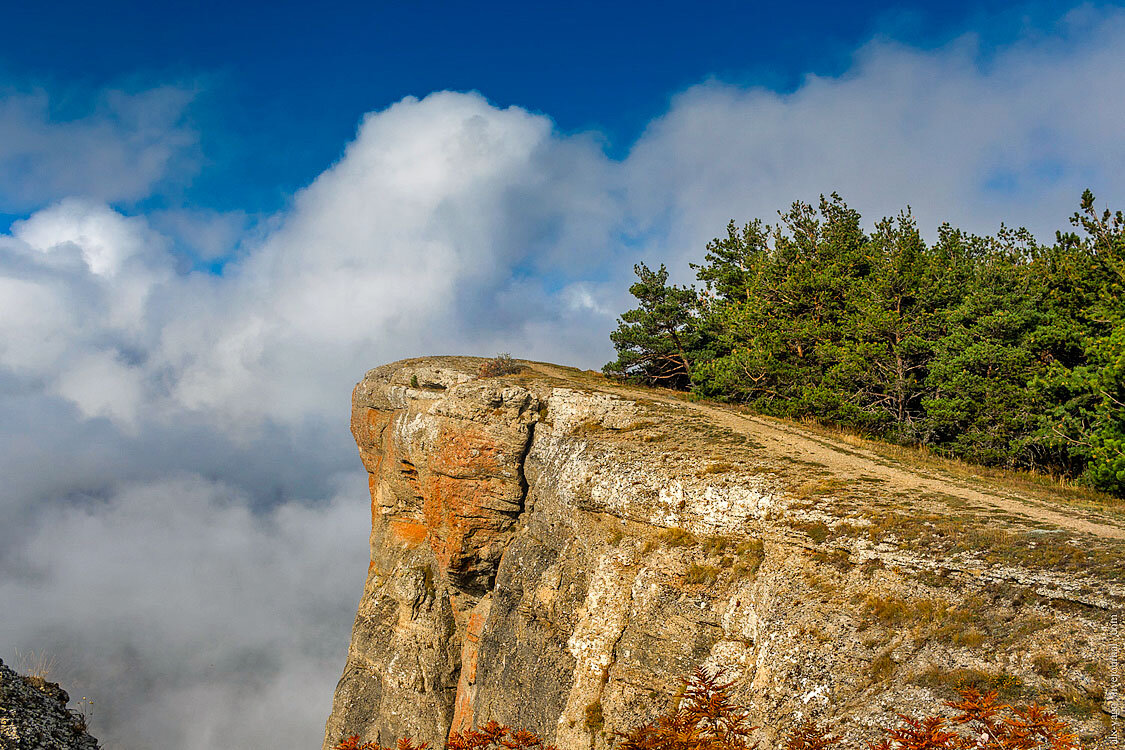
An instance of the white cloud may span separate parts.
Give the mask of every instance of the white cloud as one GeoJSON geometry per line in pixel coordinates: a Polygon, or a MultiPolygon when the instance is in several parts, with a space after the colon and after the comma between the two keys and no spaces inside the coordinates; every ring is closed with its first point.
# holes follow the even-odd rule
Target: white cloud
{"type": "Polygon", "coordinates": [[[31,163],[19,200],[38,209],[0,238],[0,477],[0,606],[21,616],[0,619],[0,644],[69,650],[76,690],[92,690],[105,707],[94,723],[115,746],[214,747],[216,736],[239,747],[315,745],[330,702],[363,572],[367,501],[346,427],[350,388],[368,367],[405,356],[433,353],[511,354],[595,368],[611,357],[607,333],[626,305],[633,262],[666,263],[681,280],[728,219],[770,218],[790,201],[836,190],[872,220],[911,204],[928,233],[943,219],[987,233],[1003,220],[1046,234],[1062,225],[1086,185],[1119,207],[1125,194],[1125,103],[1108,94],[1125,86],[1125,12],[1088,10],[1069,16],[1056,31],[983,56],[970,36],[933,51],[876,41],[858,51],[853,68],[839,78],[811,78],[790,94],[707,81],[680,94],[620,163],[606,158],[595,136],[560,134],[548,118],[516,107],[500,109],[476,94],[437,93],[368,114],[342,156],[278,214],[253,226],[246,216],[185,209],[128,217],[106,201],[142,196],[191,150],[194,136],[180,123],[182,101],[166,93],[106,104],[94,120],[57,124],[33,98],[0,104],[0,197],[15,195],[13,163],[31,163]],[[210,261],[237,250],[222,276],[184,272],[183,256],[210,261]]]}
{"type": "Polygon", "coordinates": [[[103,205],[76,199],[66,199],[33,215],[27,220],[14,222],[11,235],[30,249],[49,257],[68,247],[76,249],[90,272],[96,276],[115,277],[126,262],[133,258],[147,254],[159,254],[162,242],[159,237],[148,231],[143,220],[136,218],[127,218],[103,205]]]}
{"type": "MultiPolygon", "coordinates": [[[[219,412],[239,424],[269,414],[280,420],[322,415],[372,362],[432,351],[465,350],[487,353],[480,343],[506,331],[518,335],[524,320],[501,321],[496,299],[514,281],[513,267],[524,265],[541,275],[578,273],[563,249],[573,236],[584,236],[586,247],[606,248],[609,242],[606,186],[595,179],[606,160],[590,140],[559,138],[549,120],[517,108],[497,109],[477,95],[438,93],[421,100],[409,99],[365,118],[343,158],[298,195],[279,228],[213,285],[215,303],[198,318],[183,315],[163,335],[161,357],[175,374],[171,396],[189,408],[219,412]],[[563,151],[576,174],[559,171],[563,151]],[[286,414],[270,414],[283,402],[286,414]]],[[[529,342],[517,341],[506,348],[518,351],[529,342]]]]}
{"type": "Polygon", "coordinates": [[[145,381],[156,374],[141,367],[158,332],[148,306],[155,292],[173,277],[165,239],[151,230],[143,218],[127,218],[105,206],[79,199],[66,199],[12,225],[11,234],[0,240],[0,307],[0,350],[4,367],[17,374],[39,379],[55,393],[72,401],[86,418],[105,416],[132,430],[147,395],[145,381]]]}
{"type": "Polygon", "coordinates": [[[75,404],[85,418],[107,417],[131,432],[135,431],[144,395],[143,373],[139,369],[122,364],[112,353],[103,351],[94,353],[68,363],[56,381],[55,392],[75,404]]]}
{"type": "MultiPolygon", "coordinates": [[[[67,196],[80,195],[98,201],[137,200],[148,196],[154,186],[174,173],[181,178],[196,169],[196,134],[184,121],[185,110],[195,93],[185,88],[166,86],[136,93],[113,90],[103,92],[83,116],[64,118],[57,114],[60,104],[42,90],[24,91],[0,88],[0,212],[16,212],[67,196]]],[[[64,102],[76,97],[57,97],[64,102]]]]}
{"type": "Polygon", "coordinates": [[[94,696],[93,731],[106,746],[130,749],[169,747],[204,750],[224,744],[236,747],[313,747],[318,745],[347,647],[347,634],[366,568],[368,511],[362,501],[363,483],[349,479],[334,498],[313,506],[290,501],[261,514],[249,511],[250,499],[224,484],[188,476],[141,483],[125,483],[99,502],[48,507],[7,554],[7,575],[0,576],[0,597],[6,614],[0,622],[0,641],[6,648],[42,648],[58,657],[58,673],[73,697],[94,696]]]}
{"type": "Polygon", "coordinates": [[[688,258],[699,258],[703,243],[720,233],[727,220],[772,219],[793,200],[815,201],[819,194],[837,191],[869,220],[895,214],[909,203],[929,236],[943,220],[982,233],[993,233],[1001,222],[1030,228],[1046,241],[1065,224],[1085,186],[1112,201],[1125,195],[1125,142],[1117,136],[1125,125],[1125,100],[1106,94],[1125,86],[1125,69],[1120,52],[1125,40],[1125,13],[1085,11],[1066,16],[1052,36],[1031,37],[985,57],[971,34],[939,49],[922,51],[880,39],[857,51],[852,69],[838,78],[811,77],[789,95],[709,81],[677,96],[669,112],[652,123],[626,164],[637,216],[663,220],[668,232],[654,254],[682,274],[688,258]]]}

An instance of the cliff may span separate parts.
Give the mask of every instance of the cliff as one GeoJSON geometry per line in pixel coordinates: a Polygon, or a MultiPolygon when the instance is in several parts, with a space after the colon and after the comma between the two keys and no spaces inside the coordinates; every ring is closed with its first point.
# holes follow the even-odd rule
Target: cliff
{"type": "Polygon", "coordinates": [[[0,748],[7,750],[98,750],[98,742],[86,732],[86,719],[79,713],[68,709],[69,695],[56,684],[39,677],[22,676],[0,662],[0,748]]]}
{"type": "Polygon", "coordinates": [[[442,357],[403,361],[371,370],[353,391],[352,429],[371,483],[371,563],[346,663],[326,726],[325,749],[353,733],[388,745],[403,735],[440,746],[450,732],[492,719],[533,730],[565,750],[604,750],[615,732],[648,719],[673,701],[681,678],[699,665],[724,668],[752,712],[765,749],[806,717],[830,722],[847,741],[873,739],[901,713],[930,713],[961,684],[998,689],[1005,698],[1048,702],[1096,746],[1103,743],[1122,704],[1107,696],[1123,632],[1113,617],[1125,601],[1125,519],[1119,507],[1067,495],[1028,480],[987,475],[906,451],[678,398],[676,394],[619,385],[594,374],[529,362],[519,375],[478,379],[479,359],[442,357]]]}

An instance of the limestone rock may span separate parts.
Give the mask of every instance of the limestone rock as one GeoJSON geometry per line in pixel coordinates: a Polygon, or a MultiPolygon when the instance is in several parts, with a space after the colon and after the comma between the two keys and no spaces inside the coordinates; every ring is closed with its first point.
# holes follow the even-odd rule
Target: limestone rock
{"type": "Polygon", "coordinates": [[[96,750],[99,746],[97,740],[87,733],[85,719],[80,713],[66,708],[70,698],[58,685],[39,678],[19,675],[0,661],[0,748],[7,750],[96,750]]]}
{"type": "Polygon", "coordinates": [[[404,735],[440,748],[449,733],[492,719],[533,730],[563,750],[607,750],[612,736],[668,707],[683,677],[700,665],[727,670],[769,749],[806,717],[828,722],[852,744],[877,738],[899,713],[933,713],[959,683],[994,687],[1013,700],[1039,700],[1064,714],[1093,747],[1106,743],[1109,715],[1122,709],[1106,697],[1115,637],[1110,614],[1125,602],[1125,520],[1111,508],[1081,508],[1057,498],[906,465],[871,448],[778,422],[614,383],[589,373],[530,363],[520,375],[477,379],[480,359],[444,357],[402,361],[371,370],[353,392],[352,429],[371,483],[371,565],[325,737],[325,750],[350,734],[389,745],[404,735]]]}

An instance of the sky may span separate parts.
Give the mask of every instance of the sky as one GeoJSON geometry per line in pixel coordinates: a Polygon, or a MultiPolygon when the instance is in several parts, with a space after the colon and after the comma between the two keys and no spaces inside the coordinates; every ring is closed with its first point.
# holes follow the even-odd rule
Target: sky
{"type": "Polygon", "coordinates": [[[5,43],[0,49],[0,477],[0,659],[46,651],[71,696],[92,698],[92,732],[115,749],[296,748],[319,744],[365,575],[369,518],[365,479],[347,428],[351,386],[371,367],[403,357],[443,353],[514,356],[596,368],[612,357],[608,334],[625,308],[633,263],[666,264],[681,283],[728,220],[770,219],[793,201],[837,191],[871,223],[910,206],[927,237],[944,221],[982,234],[1021,224],[1048,242],[1091,187],[1103,205],[1122,208],[1125,183],[1125,9],[1116,4],[953,2],[935,3],[324,3],[26,3],[4,9],[5,43]]]}

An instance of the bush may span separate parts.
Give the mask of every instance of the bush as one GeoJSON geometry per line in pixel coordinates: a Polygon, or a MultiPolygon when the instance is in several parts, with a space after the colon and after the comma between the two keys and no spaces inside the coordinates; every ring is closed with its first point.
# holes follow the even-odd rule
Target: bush
{"type": "MultiPolygon", "coordinates": [[[[1080,750],[1081,746],[1068,724],[1037,703],[1018,708],[1000,703],[996,691],[983,693],[975,688],[962,688],[958,699],[944,703],[956,713],[952,718],[931,715],[920,719],[900,714],[901,722],[896,728],[884,728],[886,737],[868,750],[1080,750]]],[[[757,727],[750,724],[749,711],[729,694],[734,682],[725,682],[721,671],[711,674],[699,668],[685,683],[679,703],[650,721],[617,734],[616,750],[755,750],[758,744],[750,739],[757,727]]],[[[481,728],[451,734],[444,750],[558,750],[533,733],[490,721],[481,728]]],[[[842,737],[830,734],[826,727],[807,721],[789,733],[783,747],[787,750],[829,750],[839,745],[842,737]]],[[[339,742],[334,750],[393,750],[373,743],[360,744],[357,735],[339,742]]],[[[586,711],[586,726],[590,730],[600,729],[604,721],[600,703],[591,704],[586,711]]],[[[426,744],[416,745],[408,738],[398,741],[397,750],[425,750],[426,744]]]]}
{"type": "Polygon", "coordinates": [[[502,353],[483,363],[478,372],[478,377],[483,378],[488,378],[520,373],[523,368],[511,358],[510,353],[502,353]]]}
{"type": "Polygon", "coordinates": [[[733,682],[723,682],[723,673],[710,674],[700,668],[685,684],[682,698],[677,707],[658,716],[653,720],[617,735],[621,740],[616,750],[750,750],[757,746],[749,739],[757,727],[750,724],[748,710],[736,702],[728,692],[733,682]]]}

